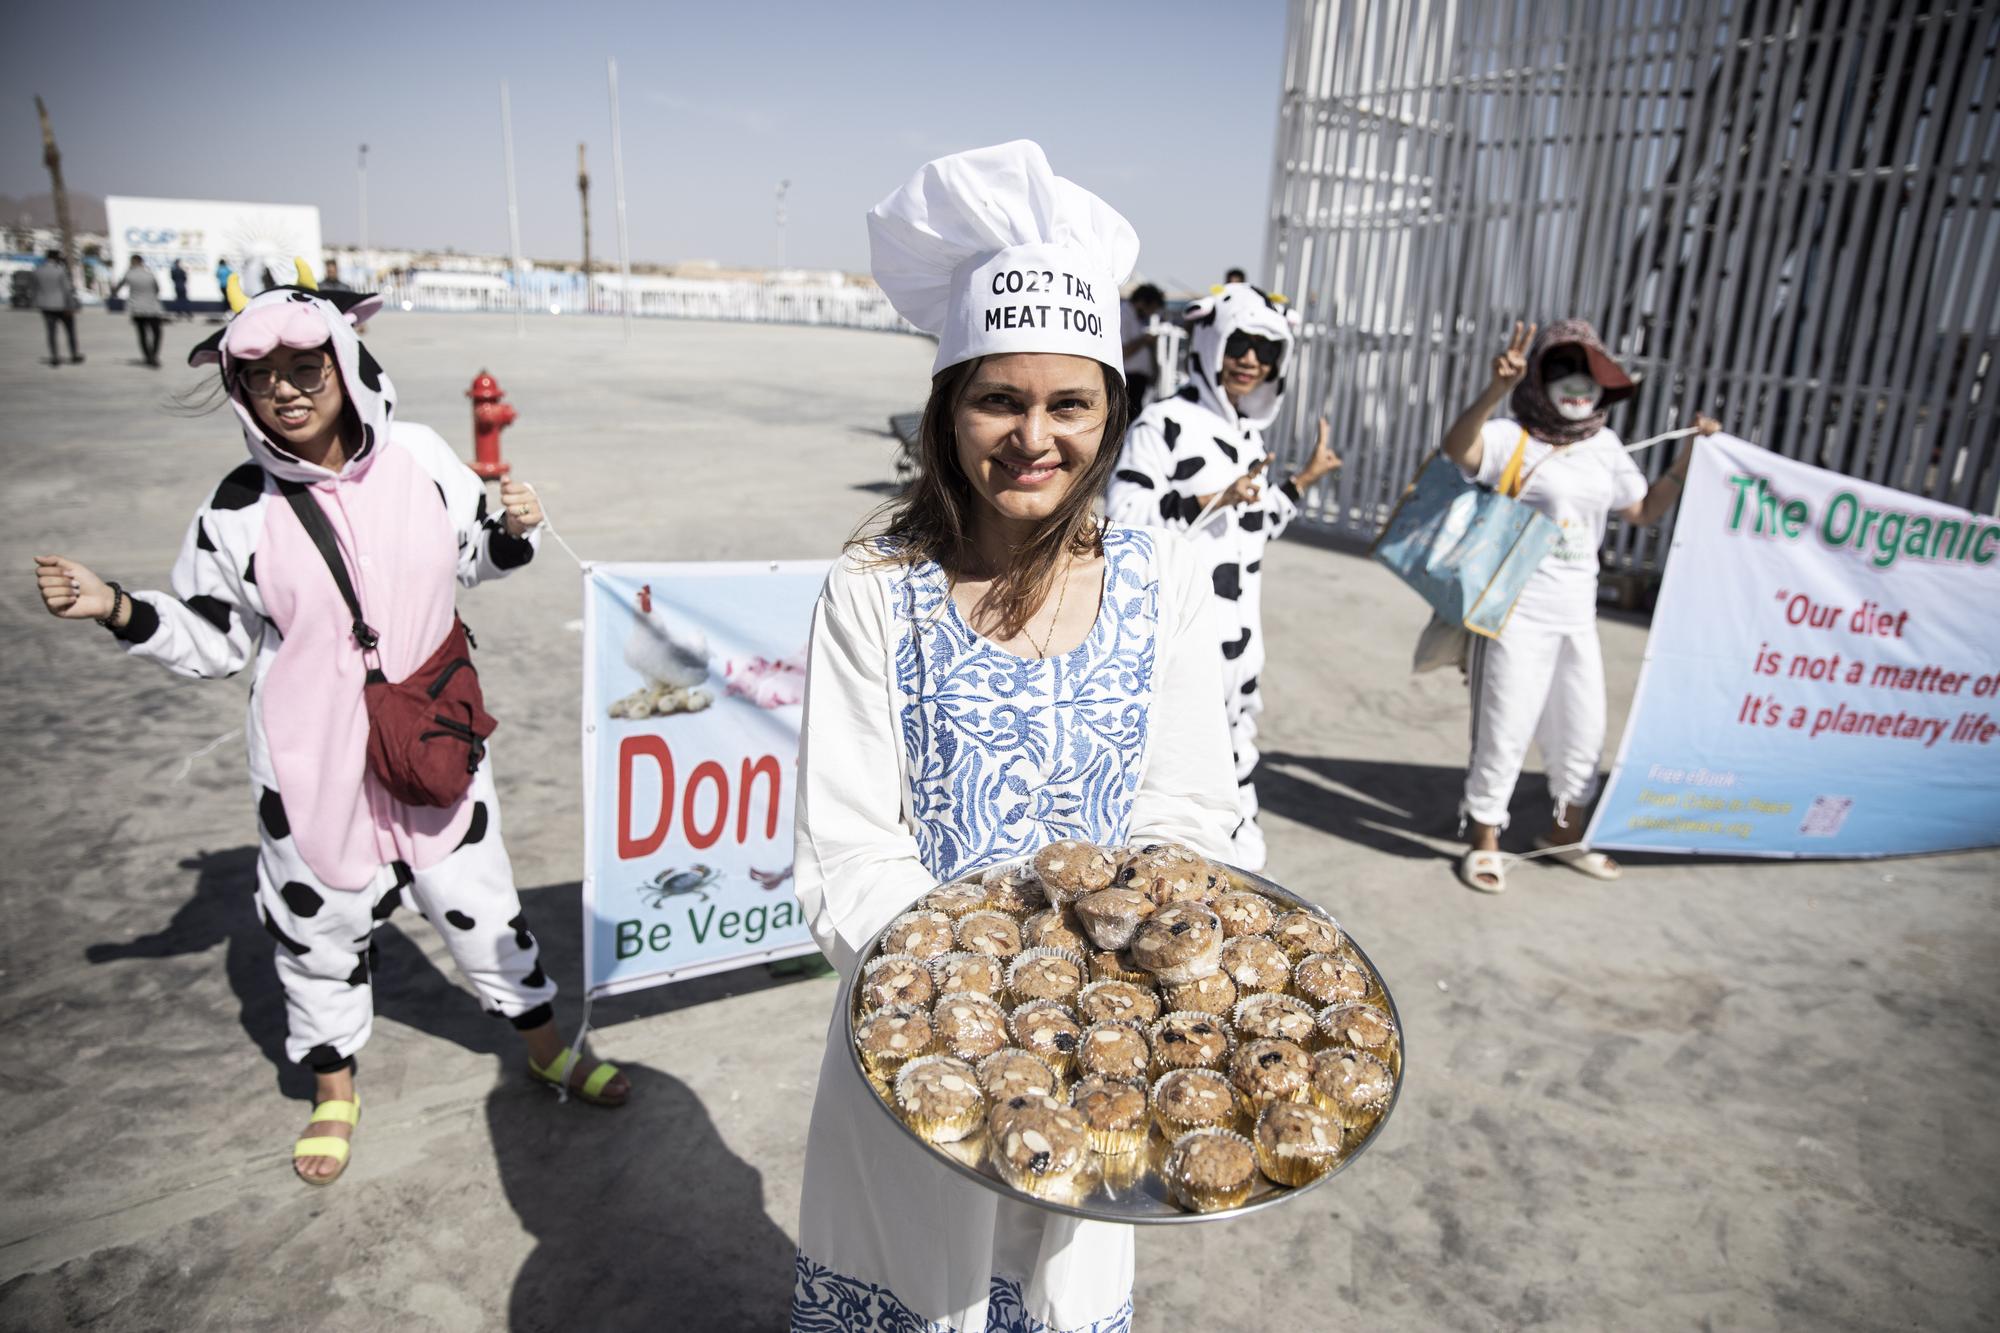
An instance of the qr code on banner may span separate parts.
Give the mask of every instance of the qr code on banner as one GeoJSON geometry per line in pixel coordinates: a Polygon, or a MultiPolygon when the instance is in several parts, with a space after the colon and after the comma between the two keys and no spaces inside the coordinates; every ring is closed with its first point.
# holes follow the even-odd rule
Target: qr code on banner
{"type": "Polygon", "coordinates": [[[1832,837],[1838,834],[1853,806],[1853,798],[1833,796],[1819,796],[1814,798],[1799,829],[1800,835],[1810,837],[1832,837]]]}

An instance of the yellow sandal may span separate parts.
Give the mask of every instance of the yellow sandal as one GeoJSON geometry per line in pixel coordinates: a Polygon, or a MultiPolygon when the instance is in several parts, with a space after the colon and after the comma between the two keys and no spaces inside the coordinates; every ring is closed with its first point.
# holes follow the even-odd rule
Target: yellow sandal
{"type": "MultiPolygon", "coordinates": [[[[620,1074],[619,1069],[609,1061],[601,1061],[580,1086],[571,1086],[568,1090],[582,1100],[593,1105],[610,1108],[624,1106],[626,1098],[610,1099],[602,1095],[604,1087],[620,1074]]],[[[577,1053],[567,1048],[546,1067],[537,1065],[531,1057],[528,1061],[530,1077],[559,1089],[568,1086],[568,1076],[574,1067],[577,1053]]]]}
{"type": "MultiPolygon", "coordinates": [[[[351,1151],[350,1140],[332,1136],[309,1136],[300,1138],[294,1145],[294,1162],[307,1157],[331,1157],[338,1161],[339,1167],[333,1174],[322,1179],[307,1176],[295,1170],[295,1176],[308,1186],[321,1187],[334,1183],[345,1171],[351,1151]]],[[[358,1095],[352,1100],[331,1100],[314,1105],[310,1123],[320,1122],[341,1123],[353,1127],[358,1125],[360,1109],[358,1095]]]]}

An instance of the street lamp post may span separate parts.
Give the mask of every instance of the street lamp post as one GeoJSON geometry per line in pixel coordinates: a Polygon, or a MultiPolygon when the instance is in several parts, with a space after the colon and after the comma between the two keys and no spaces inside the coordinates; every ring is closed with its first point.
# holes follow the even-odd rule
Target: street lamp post
{"type": "Polygon", "coordinates": [[[787,179],[779,181],[776,187],[776,224],[780,246],[780,270],[788,268],[788,249],[786,229],[786,196],[790,183],[787,179]]]}
{"type": "Polygon", "coordinates": [[[366,286],[373,286],[373,265],[368,251],[367,168],[368,144],[359,144],[357,179],[358,248],[360,252],[362,273],[352,280],[366,286]]]}

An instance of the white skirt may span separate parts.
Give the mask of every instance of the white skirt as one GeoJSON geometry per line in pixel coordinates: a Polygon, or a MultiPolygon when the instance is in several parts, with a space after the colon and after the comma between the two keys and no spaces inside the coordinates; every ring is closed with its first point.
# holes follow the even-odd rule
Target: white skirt
{"type": "Polygon", "coordinates": [[[835,1013],[813,1107],[804,1172],[792,1322],[793,1333],[903,1333],[1126,1333],[1131,1327],[1135,1229],[1127,1225],[1081,1220],[1008,1200],[952,1171],[892,1123],[846,1050],[845,1025],[835,1013]]]}

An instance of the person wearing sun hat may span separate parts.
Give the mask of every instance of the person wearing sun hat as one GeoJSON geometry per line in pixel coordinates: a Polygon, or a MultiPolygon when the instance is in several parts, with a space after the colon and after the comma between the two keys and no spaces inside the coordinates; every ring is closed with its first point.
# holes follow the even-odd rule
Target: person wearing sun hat
{"type": "MultiPolygon", "coordinates": [[[[1650,486],[1608,423],[1608,409],[1632,396],[1635,382],[1611,356],[1588,321],[1568,318],[1537,329],[1516,323],[1509,346],[1495,359],[1487,388],[1448,429],[1442,449],[1468,480],[1512,496],[1556,523],[1560,537],[1524,585],[1499,638],[1473,636],[1466,670],[1472,697],[1470,760],[1460,810],[1470,843],[1457,868],[1462,883],[1478,891],[1497,894],[1506,888],[1506,862],[1497,845],[1530,744],[1542,748],[1554,813],[1553,827],[1538,842],[1560,862],[1599,880],[1617,879],[1622,869],[1608,856],[1581,845],[1588,807],[1596,797],[1606,724],[1606,683],[1596,624],[1599,552],[1610,516],[1638,525],[1656,524],[1679,498],[1692,456],[1690,444],[1650,486]],[[1510,415],[1495,415],[1504,402],[1510,415]]],[[[1706,417],[1697,420],[1704,434],[1717,428],[1706,417]]]]}
{"type": "MultiPolygon", "coordinates": [[[[1185,543],[1175,535],[1099,523],[1093,512],[1126,422],[1118,288],[1136,261],[1137,239],[1126,220],[1097,196],[1054,174],[1038,145],[1023,140],[931,161],[868,215],[875,277],[901,314],[940,341],[918,443],[919,476],[871,535],[853,541],[829,577],[813,616],[796,807],[798,894],[818,944],[851,977],[874,934],[934,886],[1068,837],[1113,845],[1139,838],[1175,839],[1220,856],[1236,818],[1208,580],[1185,543]]],[[[839,1012],[830,1026],[807,1143],[792,1321],[794,1329],[1112,1330],[1130,1326],[1133,1228],[1034,1209],[961,1178],[892,1122],[855,1067],[839,1012]]]]}
{"type": "Polygon", "coordinates": [[[47,610],[66,621],[97,620],[128,653],[189,677],[217,679],[252,669],[246,741],[260,834],[255,901],[287,1000],[287,1057],[312,1069],[318,1086],[310,1126],[294,1148],[294,1171],[305,1184],[328,1185],[345,1170],[359,1113],[354,1057],[372,1033],[373,930],[407,899],[438,931],[483,1005],[523,1033],[533,1074],[609,1106],[623,1102],[628,1085],[612,1066],[570,1056],[552,1019],[554,990],[522,911],[505,848],[490,756],[477,751],[469,790],[447,806],[407,804],[386,790],[369,765],[370,723],[363,692],[376,668],[392,683],[408,679],[456,629],[455,588],[505,576],[532,560],[541,513],[529,486],[503,487],[503,514],[488,514],[484,484],[432,429],[396,418],[396,387],[352,329],[380,306],[376,296],[317,290],[305,262],[296,262],[296,281],[246,299],[235,276],[226,287],[234,318],[190,354],[191,365],[215,365],[251,458],[230,472],[196,513],[174,568],[171,593],[125,590],[64,555],[36,556],[37,584],[47,610]],[[316,505],[379,641],[366,652],[331,567],[294,504],[316,505]]]}
{"type": "Polygon", "coordinates": [[[1276,485],[1268,475],[1264,432],[1278,416],[1289,375],[1295,317],[1283,298],[1236,281],[1187,306],[1183,318],[1191,333],[1187,383],[1174,395],[1150,404],[1132,425],[1107,491],[1106,512],[1113,521],[1159,527],[1183,534],[1199,555],[1215,592],[1223,690],[1217,701],[1228,719],[1239,809],[1227,860],[1244,869],[1261,870],[1267,859],[1254,780],[1265,646],[1261,612],[1262,563],[1267,545],[1285,532],[1307,490],[1341,466],[1322,418],[1313,450],[1298,470],[1276,485]]]}

